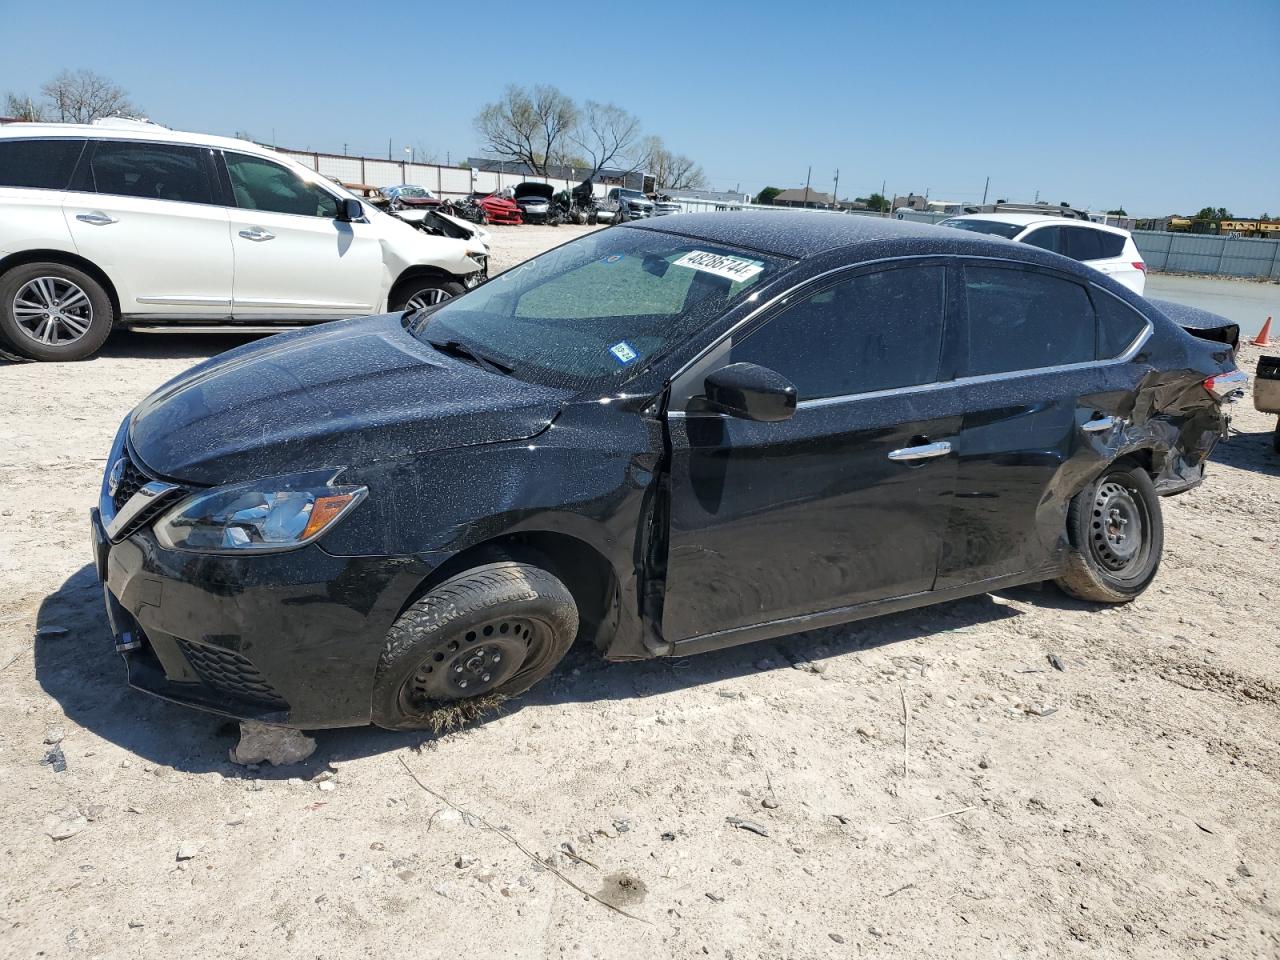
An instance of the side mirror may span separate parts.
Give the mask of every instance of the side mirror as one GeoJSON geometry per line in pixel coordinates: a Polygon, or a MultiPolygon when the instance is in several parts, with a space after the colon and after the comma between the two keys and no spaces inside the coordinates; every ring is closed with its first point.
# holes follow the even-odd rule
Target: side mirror
{"type": "Polygon", "coordinates": [[[365,215],[364,209],[362,204],[358,199],[347,197],[349,198],[340,198],[338,214],[337,219],[342,222],[349,222],[358,221],[364,219],[365,215]]]}
{"type": "Polygon", "coordinates": [[[795,414],[797,398],[795,386],[779,373],[753,363],[734,363],[713,372],[705,378],[704,387],[708,408],[734,417],[761,422],[775,422],[789,419],[795,414]]]}

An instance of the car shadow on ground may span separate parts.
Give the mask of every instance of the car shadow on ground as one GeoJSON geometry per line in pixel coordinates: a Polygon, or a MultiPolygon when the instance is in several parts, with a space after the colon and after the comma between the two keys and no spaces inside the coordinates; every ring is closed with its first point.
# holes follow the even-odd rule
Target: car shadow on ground
{"type": "MultiPolygon", "coordinates": [[[[191,333],[165,332],[154,334],[118,331],[111,334],[106,342],[93,358],[152,359],[180,359],[203,360],[239,346],[257,341],[275,333],[191,333]]],[[[0,368],[8,365],[32,363],[30,359],[15,353],[5,344],[0,341],[0,368]]]]}
{"type": "Polygon", "coordinates": [[[1231,466],[1243,470],[1259,473],[1270,476],[1280,476],[1280,453],[1274,449],[1274,431],[1246,432],[1237,432],[1233,429],[1227,441],[1218,444],[1212,453],[1211,461],[1231,466]]]}
{"type": "MultiPolygon", "coordinates": [[[[369,727],[314,732],[319,748],[307,763],[253,772],[229,762],[228,751],[239,739],[235,722],[136,692],[126,685],[123,662],[113,649],[99,584],[92,566],[86,564],[43,601],[38,612],[34,652],[35,678],[71,721],[147,762],[191,773],[219,772],[228,777],[274,779],[309,777],[330,763],[422,745],[438,737],[427,732],[395,733],[369,727]]],[[[608,664],[583,645],[574,648],[551,678],[480,723],[490,723],[517,712],[560,704],[660,697],[699,686],[724,683],[749,674],[792,669],[794,665],[816,664],[820,670],[828,659],[857,650],[901,646],[890,654],[911,662],[924,662],[907,641],[1018,616],[1017,611],[983,595],[907,612],[690,657],[608,664]]],[[[1024,591],[1027,602],[1036,603],[1042,591],[1024,591]]]]}

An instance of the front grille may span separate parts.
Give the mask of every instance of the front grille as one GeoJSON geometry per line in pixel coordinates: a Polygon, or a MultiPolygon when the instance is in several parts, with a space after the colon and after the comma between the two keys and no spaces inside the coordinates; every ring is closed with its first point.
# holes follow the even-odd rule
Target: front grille
{"type": "Polygon", "coordinates": [[[112,496],[113,503],[118,511],[135,493],[151,479],[140,470],[126,451],[123,455],[123,471],[112,496]]]}
{"type": "Polygon", "coordinates": [[[289,705],[265,680],[250,660],[232,651],[177,638],[180,649],[192,667],[209,686],[232,697],[283,709],[289,705]]]}

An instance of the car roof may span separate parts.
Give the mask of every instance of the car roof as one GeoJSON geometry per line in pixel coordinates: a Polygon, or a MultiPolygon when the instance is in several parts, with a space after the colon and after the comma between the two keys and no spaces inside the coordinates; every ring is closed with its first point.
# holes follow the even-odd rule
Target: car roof
{"type": "Polygon", "coordinates": [[[935,248],[940,240],[970,248],[975,252],[985,249],[994,241],[988,236],[888,218],[820,211],[745,211],[675,214],[656,220],[631,221],[624,227],[668,232],[799,260],[808,259],[839,248],[882,241],[931,241],[935,248]]]}
{"type": "Polygon", "coordinates": [[[116,118],[110,118],[104,121],[88,124],[19,122],[0,125],[0,138],[59,137],[79,137],[201,145],[254,153],[282,160],[277,151],[246,140],[173,130],[154,123],[116,118]]]}
{"type": "Polygon", "coordinates": [[[958,214],[947,219],[977,220],[1025,226],[1048,224],[1080,226],[1128,236],[1128,232],[1122,228],[1090,221],[1056,216],[1049,216],[1034,214],[1002,213],[976,213],[974,214],[958,214]]]}

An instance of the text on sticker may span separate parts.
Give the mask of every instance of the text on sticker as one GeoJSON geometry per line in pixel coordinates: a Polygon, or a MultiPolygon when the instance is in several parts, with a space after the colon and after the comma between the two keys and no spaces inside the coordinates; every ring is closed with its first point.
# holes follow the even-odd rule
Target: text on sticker
{"type": "Polygon", "coordinates": [[[674,261],[674,265],[693,269],[740,282],[751,279],[764,269],[763,263],[737,257],[695,250],[674,261]]]}

